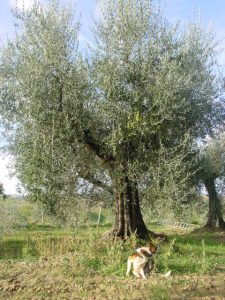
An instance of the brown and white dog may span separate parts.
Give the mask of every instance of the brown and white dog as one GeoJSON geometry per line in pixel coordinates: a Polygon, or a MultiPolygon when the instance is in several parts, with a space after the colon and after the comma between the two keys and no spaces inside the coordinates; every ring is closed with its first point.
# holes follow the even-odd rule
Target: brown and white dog
{"type": "Polygon", "coordinates": [[[159,245],[158,247],[154,245],[150,242],[148,247],[143,247],[137,248],[133,254],[128,257],[127,268],[126,276],[127,274],[128,276],[133,266],[133,274],[138,277],[143,277],[141,278],[146,279],[146,274],[147,276],[154,267],[154,256],[159,250],[159,245]]]}

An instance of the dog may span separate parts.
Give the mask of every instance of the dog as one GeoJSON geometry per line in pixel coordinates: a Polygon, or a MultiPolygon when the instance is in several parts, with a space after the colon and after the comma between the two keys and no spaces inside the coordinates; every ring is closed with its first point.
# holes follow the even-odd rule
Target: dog
{"type": "Polygon", "coordinates": [[[154,268],[154,256],[158,251],[159,253],[159,246],[157,246],[153,245],[150,241],[149,246],[137,248],[133,254],[128,257],[127,266],[127,270],[126,275],[128,276],[133,266],[133,274],[137,277],[141,277],[146,280],[146,275],[148,275],[154,268]]]}

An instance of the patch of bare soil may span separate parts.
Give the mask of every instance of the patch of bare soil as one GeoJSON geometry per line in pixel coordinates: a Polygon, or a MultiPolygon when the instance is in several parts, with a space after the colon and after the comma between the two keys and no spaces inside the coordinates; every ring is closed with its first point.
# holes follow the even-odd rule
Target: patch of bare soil
{"type": "Polygon", "coordinates": [[[127,299],[131,300],[152,299],[212,299],[225,299],[225,272],[221,272],[213,275],[191,276],[172,276],[166,279],[157,274],[153,275],[146,280],[138,279],[131,276],[126,278],[113,276],[114,275],[104,276],[94,271],[88,270],[79,263],[79,259],[75,255],[71,255],[52,257],[51,259],[43,258],[37,261],[29,262],[20,262],[4,261],[0,262],[0,299],[21,300],[19,299],[40,300],[71,300],[75,299],[100,300],[108,299],[113,300],[127,299]]]}
{"type": "Polygon", "coordinates": [[[173,282],[174,288],[172,294],[171,299],[180,299],[207,300],[211,299],[212,300],[219,300],[225,299],[225,273],[219,272],[213,275],[204,275],[180,276],[172,280],[175,282],[173,282]]]}

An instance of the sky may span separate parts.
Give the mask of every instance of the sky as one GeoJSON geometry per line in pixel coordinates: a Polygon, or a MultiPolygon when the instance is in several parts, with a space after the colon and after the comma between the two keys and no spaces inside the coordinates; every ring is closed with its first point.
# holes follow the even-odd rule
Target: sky
{"type": "MultiPolygon", "coordinates": [[[[217,37],[221,42],[221,53],[218,56],[219,63],[223,66],[225,63],[225,53],[222,49],[223,47],[225,50],[225,0],[167,0],[161,1],[166,16],[169,21],[173,23],[179,20],[184,23],[198,14],[200,15],[203,26],[207,27],[212,24],[217,37]]],[[[11,10],[16,7],[29,9],[34,1],[32,0],[0,0],[0,46],[4,44],[7,39],[13,37],[14,32],[13,21],[11,10]]],[[[81,13],[81,22],[82,24],[79,39],[80,37],[80,42],[81,48],[85,49],[87,42],[91,42],[91,32],[90,27],[93,22],[93,18],[98,16],[98,6],[95,0],[76,0],[78,1],[69,0],[76,5],[76,11],[81,13]]],[[[9,166],[14,158],[9,155],[0,155],[0,180],[3,184],[4,188],[6,194],[18,194],[17,187],[20,183],[15,176],[10,179],[10,170],[9,166]]],[[[2,137],[0,135],[0,145],[4,142],[2,137]]],[[[69,1],[61,0],[62,4],[69,1]]]]}

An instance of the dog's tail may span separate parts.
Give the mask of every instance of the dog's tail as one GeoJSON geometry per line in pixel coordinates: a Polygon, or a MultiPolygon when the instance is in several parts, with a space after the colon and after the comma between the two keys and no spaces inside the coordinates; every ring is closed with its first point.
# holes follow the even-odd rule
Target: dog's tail
{"type": "Polygon", "coordinates": [[[164,274],[161,275],[162,277],[167,278],[171,276],[171,270],[170,270],[164,274]]]}

